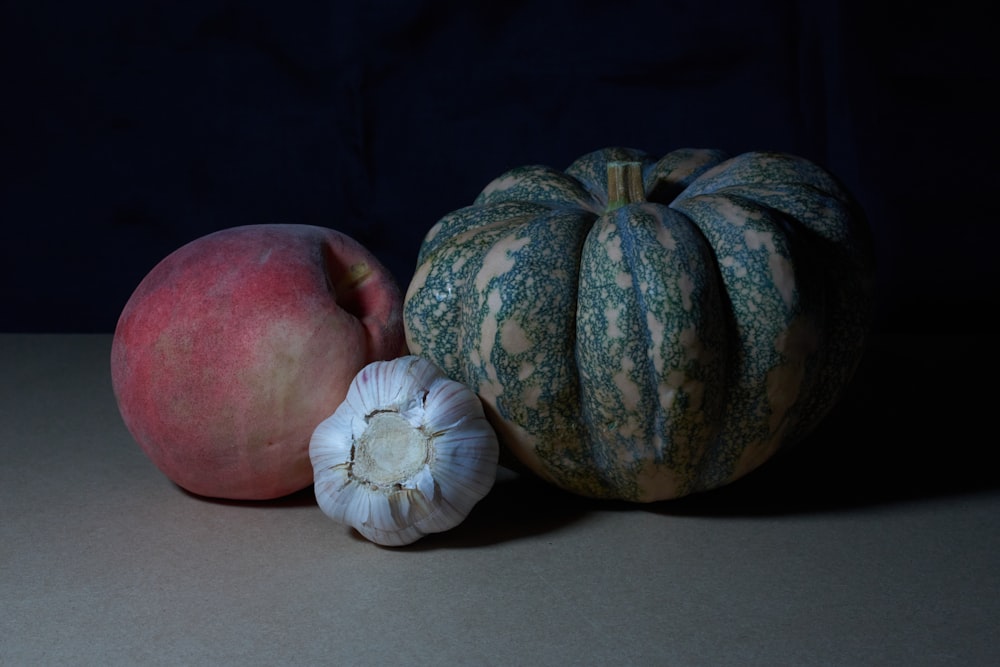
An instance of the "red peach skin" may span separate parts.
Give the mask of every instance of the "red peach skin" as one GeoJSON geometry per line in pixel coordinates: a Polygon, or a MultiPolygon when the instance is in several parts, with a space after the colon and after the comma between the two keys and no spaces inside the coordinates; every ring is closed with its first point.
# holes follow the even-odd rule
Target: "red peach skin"
{"type": "Polygon", "coordinates": [[[364,246],[342,233],[319,226],[272,224],[228,228],[194,240],[168,255],[141,281],[121,313],[112,343],[111,370],[114,393],[125,425],[146,454],[170,480],[195,495],[255,501],[280,497],[308,487],[313,479],[307,446],[314,428],[340,405],[354,376],[369,362],[394,358],[406,353],[402,322],[402,295],[392,275],[364,246]]]}

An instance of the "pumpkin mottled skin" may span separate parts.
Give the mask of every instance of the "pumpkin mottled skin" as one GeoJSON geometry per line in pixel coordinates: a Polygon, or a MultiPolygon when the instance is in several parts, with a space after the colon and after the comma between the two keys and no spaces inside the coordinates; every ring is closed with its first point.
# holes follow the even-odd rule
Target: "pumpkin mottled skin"
{"type": "Polygon", "coordinates": [[[674,498],[722,486],[756,469],[780,448],[807,435],[835,404],[862,356],[872,306],[873,258],[869,230],[854,199],[829,173],[805,159],[785,154],[754,152],[731,157],[717,150],[680,149],[658,159],[635,149],[607,148],[583,156],[562,172],[542,165],[516,168],[491,181],[471,205],[444,216],[426,234],[403,308],[409,351],[430,358],[450,376],[476,389],[506,451],[547,481],[583,496],[645,502],[674,498]],[[617,162],[639,162],[645,200],[609,208],[608,165],[617,162]]]}

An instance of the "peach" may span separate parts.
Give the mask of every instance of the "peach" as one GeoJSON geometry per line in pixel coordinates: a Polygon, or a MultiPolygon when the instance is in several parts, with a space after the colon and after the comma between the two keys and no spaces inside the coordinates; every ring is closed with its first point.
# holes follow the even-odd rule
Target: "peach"
{"type": "Polygon", "coordinates": [[[307,449],[314,428],[340,405],[354,376],[369,362],[395,358],[406,353],[402,321],[402,292],[389,271],[360,243],[339,231],[311,225],[262,224],[228,228],[196,239],[167,255],[141,281],[121,312],[111,346],[111,378],[115,397],[126,428],[152,462],[174,483],[195,495],[255,501],[280,497],[308,487],[314,479],[307,449]]]}

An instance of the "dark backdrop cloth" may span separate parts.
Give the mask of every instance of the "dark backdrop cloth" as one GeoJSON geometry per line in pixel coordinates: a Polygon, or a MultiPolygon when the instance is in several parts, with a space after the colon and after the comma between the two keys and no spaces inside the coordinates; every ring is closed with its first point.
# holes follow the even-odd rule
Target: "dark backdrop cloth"
{"type": "Polygon", "coordinates": [[[562,168],[586,152],[615,144],[662,154],[680,147],[778,150],[802,155],[830,169],[856,194],[872,222],[879,259],[878,331],[971,331],[984,329],[998,299],[994,249],[996,168],[996,49],[989,17],[953,7],[775,0],[699,2],[632,0],[619,2],[414,0],[406,2],[43,2],[0,3],[0,290],[0,331],[110,332],[134,287],[154,264],[180,245],[219,228],[273,221],[325,225],[355,236],[387,264],[405,290],[423,234],[444,214],[469,203],[489,180],[516,165],[539,163],[562,168]]]}

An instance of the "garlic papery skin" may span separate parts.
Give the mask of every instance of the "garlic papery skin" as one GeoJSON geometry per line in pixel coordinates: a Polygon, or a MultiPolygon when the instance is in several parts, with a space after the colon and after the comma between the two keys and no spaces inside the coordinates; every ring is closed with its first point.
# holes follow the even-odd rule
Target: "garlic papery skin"
{"type": "Polygon", "coordinates": [[[480,399],[468,386],[447,378],[439,368],[427,359],[411,355],[387,361],[376,361],[364,367],[353,380],[344,401],[333,414],[318,425],[311,438],[309,450],[314,473],[314,491],[321,510],[334,521],[352,527],[370,541],[385,546],[401,546],[414,542],[427,534],[449,530],[463,521],[478,501],[490,491],[496,479],[499,451],[497,436],[486,419],[480,399]]]}

